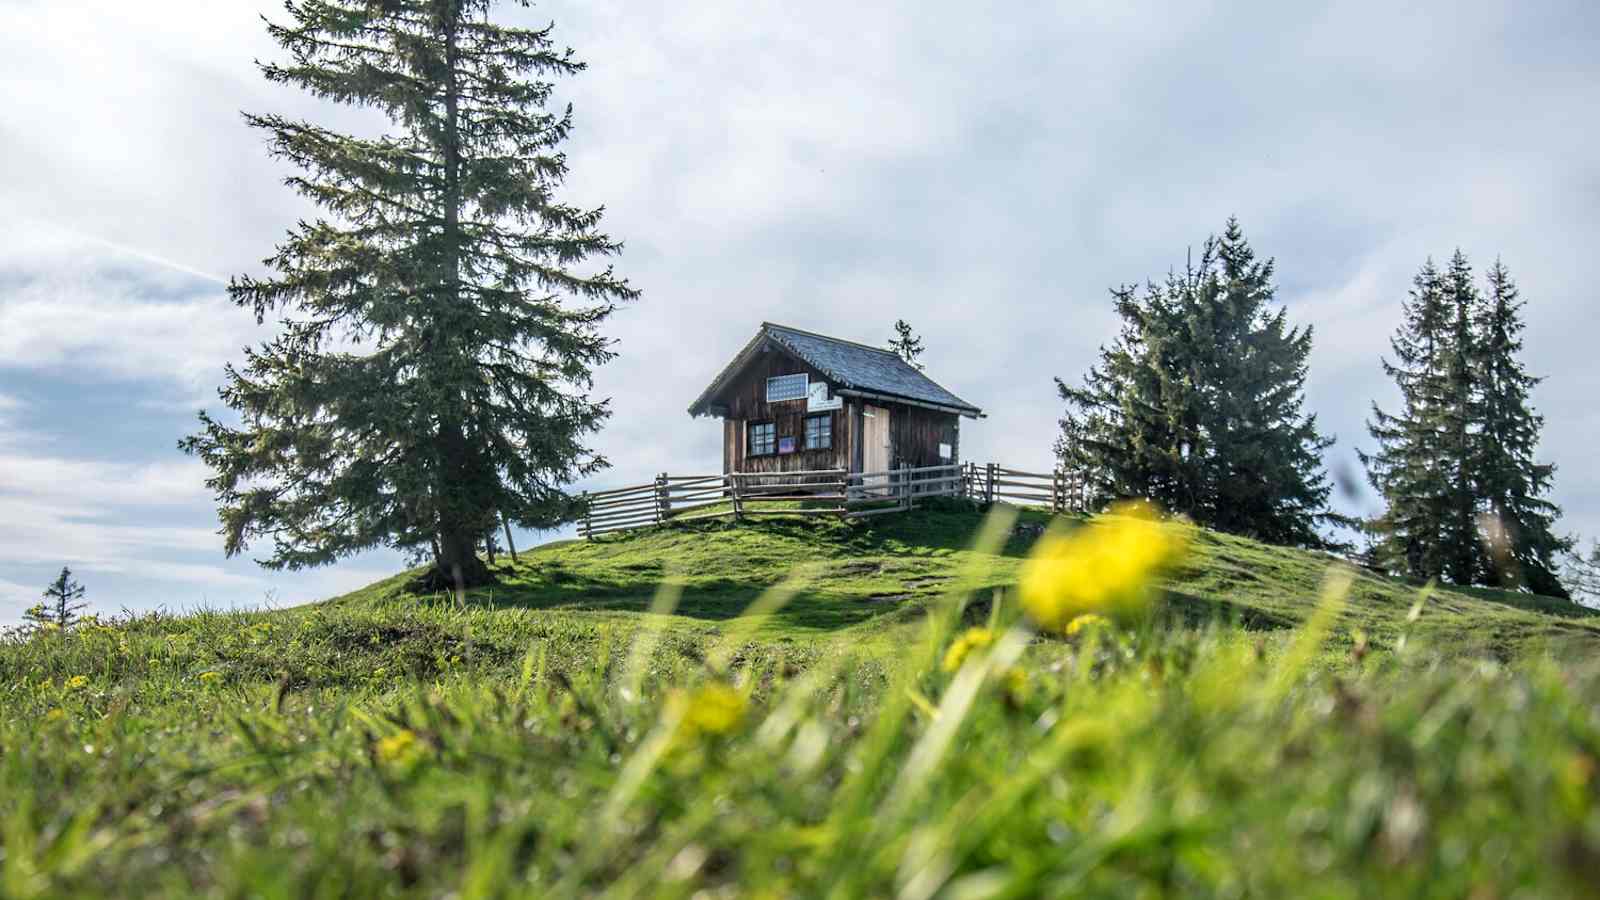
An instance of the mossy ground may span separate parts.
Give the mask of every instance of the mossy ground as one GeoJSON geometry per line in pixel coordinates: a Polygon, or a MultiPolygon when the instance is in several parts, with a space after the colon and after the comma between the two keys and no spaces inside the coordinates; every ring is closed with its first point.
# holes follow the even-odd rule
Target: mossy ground
{"type": "Polygon", "coordinates": [[[0,895],[499,896],[1585,896],[1600,865],[1600,620],[1567,603],[1493,591],[1432,590],[1360,574],[1338,604],[1318,604],[1331,558],[1197,531],[1187,563],[1167,575],[1156,613],[1139,627],[1069,640],[1034,636],[1002,665],[1000,646],[953,674],[938,664],[955,631],[982,619],[1004,634],[1018,616],[1010,588],[1033,538],[1020,534],[975,550],[982,513],[951,505],[851,525],[832,521],[705,522],[537,548],[500,564],[501,585],[460,598],[408,595],[406,574],[323,604],[274,612],[147,618],[0,645],[0,895]],[[731,685],[745,705],[728,728],[686,727],[705,686],[731,685]],[[682,586],[671,614],[648,612],[666,584],[682,586]]]}

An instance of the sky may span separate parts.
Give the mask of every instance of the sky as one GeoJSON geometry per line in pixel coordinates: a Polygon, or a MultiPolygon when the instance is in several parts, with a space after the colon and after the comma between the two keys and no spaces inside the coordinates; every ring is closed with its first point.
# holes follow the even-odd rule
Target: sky
{"type": "MultiPolygon", "coordinates": [[[[590,66],[557,88],[577,115],[564,201],[606,208],[605,231],[627,245],[617,267],[644,294],[609,322],[619,358],[596,375],[615,415],[593,442],[614,464],[587,487],[638,483],[658,472],[713,471],[720,465],[718,422],[687,417],[686,407],[764,319],[876,344],[904,317],[924,336],[929,374],[989,415],[963,424],[963,456],[1026,468],[1046,467],[1060,409],[1052,378],[1078,378],[1116,329],[1107,288],[1162,276],[1234,214],[1260,255],[1276,258],[1278,295],[1294,322],[1316,328],[1306,403],[1337,440],[1327,465],[1359,493],[1339,501],[1346,512],[1376,512],[1355,458],[1371,401],[1395,402],[1379,367],[1413,273],[1459,247],[1481,268],[1501,257],[1528,300],[1525,362],[1546,380],[1535,393],[1566,532],[1600,537],[1600,476],[1590,462],[1600,425],[1595,306],[1588,266],[1600,238],[1600,13],[1591,2],[1089,2],[1022,4],[565,1],[502,8],[504,20],[546,24],[590,66]]],[[[175,449],[203,407],[217,412],[222,366],[272,332],[226,299],[227,277],[254,273],[295,220],[315,213],[280,183],[288,172],[241,121],[240,111],[285,113],[360,132],[384,127],[370,112],[339,108],[263,81],[253,61],[277,56],[258,19],[282,8],[255,0],[0,0],[0,470],[0,624],[16,619],[64,564],[79,574],[96,612],[294,604],[349,590],[396,571],[398,555],[378,550],[320,569],[286,574],[224,556],[204,467],[175,449]]]]}

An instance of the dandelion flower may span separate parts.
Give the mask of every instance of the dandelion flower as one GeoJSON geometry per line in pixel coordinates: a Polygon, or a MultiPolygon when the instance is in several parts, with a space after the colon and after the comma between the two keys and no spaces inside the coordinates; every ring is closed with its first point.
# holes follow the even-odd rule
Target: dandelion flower
{"type": "Polygon", "coordinates": [[[1162,523],[1149,503],[1116,505],[1109,516],[1101,517],[1070,534],[1050,534],[1041,539],[1020,572],[1021,605],[1042,629],[1059,632],[1080,616],[1091,613],[1118,616],[1136,615],[1148,604],[1149,586],[1159,571],[1175,563],[1184,553],[1187,543],[1177,530],[1162,523]]]}
{"type": "Polygon", "coordinates": [[[942,667],[945,672],[954,672],[958,670],[971,651],[989,646],[993,640],[993,634],[989,628],[975,627],[969,629],[957,638],[949,647],[943,659],[942,667]]]}
{"type": "Polygon", "coordinates": [[[698,688],[688,695],[678,695],[677,702],[683,705],[682,728],[688,734],[722,735],[731,732],[742,720],[747,704],[745,696],[729,685],[721,682],[712,682],[698,688]]]}
{"type": "Polygon", "coordinates": [[[1064,632],[1066,636],[1073,637],[1086,630],[1105,626],[1109,623],[1104,617],[1093,613],[1085,613],[1074,618],[1066,625],[1064,632]]]}
{"type": "Polygon", "coordinates": [[[83,675],[76,675],[66,680],[64,685],[67,690],[78,690],[87,686],[89,682],[88,677],[83,675]]]}
{"type": "Polygon", "coordinates": [[[203,683],[210,683],[220,678],[222,673],[212,670],[201,673],[198,677],[203,683]]]}
{"type": "Polygon", "coordinates": [[[1020,667],[1014,666],[1009,668],[1003,673],[1001,683],[1005,698],[1012,706],[1019,706],[1026,700],[1030,692],[1030,683],[1027,671],[1020,667]]]}
{"type": "Polygon", "coordinates": [[[419,751],[418,739],[415,733],[408,729],[403,729],[390,736],[379,740],[376,746],[377,756],[386,763],[397,764],[411,761],[419,751]]]}

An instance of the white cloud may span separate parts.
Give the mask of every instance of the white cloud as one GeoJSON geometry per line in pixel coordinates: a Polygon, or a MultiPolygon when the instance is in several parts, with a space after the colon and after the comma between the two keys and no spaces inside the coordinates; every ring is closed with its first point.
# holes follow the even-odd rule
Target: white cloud
{"type": "Polygon", "coordinates": [[[230,303],[221,287],[178,266],[142,255],[124,252],[62,232],[8,223],[0,227],[0,368],[39,370],[65,375],[78,380],[151,379],[177,382],[191,398],[210,394],[225,361],[240,357],[240,348],[268,333],[255,325],[253,316],[230,303]]]}

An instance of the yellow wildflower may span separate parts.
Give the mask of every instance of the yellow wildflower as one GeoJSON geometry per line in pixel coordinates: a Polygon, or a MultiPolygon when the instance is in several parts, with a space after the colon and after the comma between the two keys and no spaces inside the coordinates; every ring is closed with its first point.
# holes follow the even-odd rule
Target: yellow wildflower
{"type": "Polygon", "coordinates": [[[1104,617],[1093,613],[1085,613],[1074,618],[1067,624],[1064,630],[1065,635],[1070,637],[1075,636],[1088,629],[1105,626],[1109,622],[1104,617]]]}
{"type": "Polygon", "coordinates": [[[377,744],[378,757],[386,762],[395,762],[407,758],[415,751],[417,743],[417,737],[414,732],[408,729],[403,729],[392,735],[381,739],[377,744]]]}
{"type": "Polygon", "coordinates": [[[672,701],[682,706],[681,730],[687,735],[700,734],[722,735],[732,731],[742,720],[747,703],[745,696],[731,686],[721,682],[711,682],[700,687],[686,695],[678,692],[672,701]]]}
{"type": "Polygon", "coordinates": [[[221,673],[211,670],[202,673],[198,676],[200,680],[205,683],[213,682],[221,677],[221,673]]]}
{"type": "Polygon", "coordinates": [[[76,675],[66,680],[64,687],[68,690],[78,690],[87,686],[89,682],[88,676],[80,675],[76,675]]]}
{"type": "Polygon", "coordinates": [[[989,646],[993,640],[993,634],[989,628],[975,627],[967,630],[950,645],[943,659],[942,668],[947,672],[957,671],[971,651],[989,646]]]}
{"type": "Polygon", "coordinates": [[[1020,574],[1021,605],[1042,629],[1062,632],[1075,618],[1092,612],[1124,617],[1142,611],[1148,601],[1149,587],[1155,575],[1181,558],[1187,542],[1177,530],[1160,522],[1153,508],[1145,502],[1116,505],[1108,514],[1069,534],[1050,534],[1039,540],[1020,574]]]}

